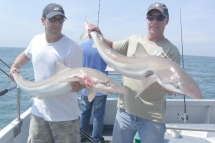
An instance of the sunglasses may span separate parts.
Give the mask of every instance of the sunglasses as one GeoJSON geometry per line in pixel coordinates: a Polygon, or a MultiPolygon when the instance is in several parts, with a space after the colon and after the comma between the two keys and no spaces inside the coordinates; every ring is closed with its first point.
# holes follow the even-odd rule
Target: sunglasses
{"type": "Polygon", "coordinates": [[[50,17],[52,18],[47,18],[51,23],[55,23],[57,20],[59,23],[63,23],[65,20],[65,18],[63,17],[58,19],[54,17],[50,17]]]}
{"type": "Polygon", "coordinates": [[[159,15],[149,15],[148,13],[147,18],[149,21],[152,21],[156,18],[157,21],[163,21],[166,17],[167,16],[159,15]]]}

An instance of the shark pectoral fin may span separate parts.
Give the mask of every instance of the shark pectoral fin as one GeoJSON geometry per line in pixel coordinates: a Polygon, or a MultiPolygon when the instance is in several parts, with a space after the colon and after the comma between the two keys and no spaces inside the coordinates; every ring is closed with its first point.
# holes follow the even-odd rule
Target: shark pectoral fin
{"type": "Polygon", "coordinates": [[[156,82],[157,82],[156,77],[154,76],[148,76],[150,77],[146,78],[143,84],[143,85],[138,92],[135,98],[136,98],[148,87],[152,84],[156,82]]]}
{"type": "Polygon", "coordinates": [[[86,88],[86,91],[88,95],[88,101],[91,102],[94,98],[96,94],[97,93],[90,88],[86,88]]]}
{"type": "Polygon", "coordinates": [[[31,100],[38,99],[43,99],[41,97],[35,96],[32,95],[31,98],[31,100]]]}
{"type": "Polygon", "coordinates": [[[106,71],[114,71],[114,69],[109,67],[110,66],[106,66],[105,72],[106,71]]]}

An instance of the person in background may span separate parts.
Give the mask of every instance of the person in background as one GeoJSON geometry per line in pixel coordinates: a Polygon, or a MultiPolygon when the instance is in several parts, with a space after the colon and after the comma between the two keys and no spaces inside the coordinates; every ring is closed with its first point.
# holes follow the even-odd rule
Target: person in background
{"type": "MultiPolygon", "coordinates": [[[[144,81],[129,78],[124,76],[123,79],[123,85],[128,91],[128,95],[120,95],[118,101],[117,105],[118,109],[114,125],[112,143],[132,143],[136,132],[138,132],[142,143],[164,143],[164,135],[166,131],[165,121],[166,105],[166,93],[158,83],[154,83],[146,89],[140,94],[139,98],[135,98],[138,91],[143,85],[144,81]]],[[[129,37],[124,40],[115,42],[105,39],[106,43],[115,50],[120,53],[127,56],[131,56],[135,53],[137,42],[141,43],[148,53],[153,56],[160,56],[164,58],[168,58],[177,63],[180,64],[180,54],[176,46],[175,46],[164,36],[164,32],[165,28],[169,21],[169,14],[168,9],[165,4],[156,2],[150,5],[146,14],[146,19],[148,27],[148,31],[146,36],[134,35],[129,37]]],[[[89,32],[94,31],[98,31],[98,27],[94,25],[89,25],[89,32]]]]}
{"type": "MultiPolygon", "coordinates": [[[[99,93],[98,92],[92,102],[89,102],[87,97],[88,95],[85,89],[83,89],[81,93],[81,113],[80,124],[80,128],[87,132],[88,130],[89,132],[89,126],[91,115],[92,108],[94,108],[93,111],[93,125],[92,138],[99,143],[103,143],[105,142],[103,137],[102,136],[103,127],[104,121],[105,111],[107,95],[106,95],[99,93]]],[[[106,74],[107,76],[108,72],[106,71],[105,70],[107,65],[104,61],[100,56],[97,50],[97,49],[92,47],[93,43],[93,38],[92,40],[90,33],[89,35],[89,39],[88,41],[81,44],[80,47],[82,48],[83,52],[83,58],[82,63],[83,67],[86,67],[95,69],[100,71],[106,74]]],[[[81,141],[82,141],[86,140],[82,135],[81,137],[81,141]]]]}
{"type": "MultiPolygon", "coordinates": [[[[64,22],[66,18],[63,7],[59,4],[51,3],[46,6],[43,10],[41,20],[42,24],[44,25],[45,31],[43,34],[39,34],[34,37],[25,51],[23,52],[16,58],[14,63],[11,68],[10,73],[11,79],[13,74],[13,73],[26,64],[31,61],[33,65],[34,75],[35,81],[41,81],[53,76],[54,72],[54,62],[56,61],[61,63],[69,68],[74,68],[81,67],[83,52],[79,45],[68,37],[61,33],[63,26],[64,22]]],[[[71,85],[73,87],[73,91],[69,93],[63,95],[52,97],[43,98],[43,99],[34,98],[32,107],[30,112],[31,116],[28,143],[50,143],[54,140],[55,143],[80,143],[80,129],[79,124],[80,110],[78,105],[77,96],[77,92],[84,88],[79,82],[72,82],[71,85]]]]}

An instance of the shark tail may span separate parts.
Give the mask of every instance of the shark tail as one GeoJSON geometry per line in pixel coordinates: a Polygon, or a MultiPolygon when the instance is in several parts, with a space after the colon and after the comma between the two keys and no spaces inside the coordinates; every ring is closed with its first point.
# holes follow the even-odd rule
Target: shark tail
{"type": "Polygon", "coordinates": [[[90,24],[90,23],[87,17],[86,16],[84,23],[84,31],[80,37],[80,40],[83,40],[88,37],[88,27],[90,24]]]}

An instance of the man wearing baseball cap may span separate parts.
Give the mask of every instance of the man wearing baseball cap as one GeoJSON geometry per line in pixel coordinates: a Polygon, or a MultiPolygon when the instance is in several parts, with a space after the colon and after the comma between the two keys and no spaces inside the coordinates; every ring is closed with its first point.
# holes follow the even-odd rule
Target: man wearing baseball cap
{"type": "Polygon", "coordinates": [[[147,14],[152,10],[158,10],[163,14],[161,15],[165,16],[169,17],[168,9],[165,4],[161,3],[157,3],[159,2],[155,3],[154,3],[149,6],[147,14]]]}
{"type": "Polygon", "coordinates": [[[44,8],[42,15],[42,17],[50,18],[55,16],[56,15],[60,15],[64,17],[65,18],[66,18],[65,15],[63,8],[61,5],[53,3],[49,4],[44,8]]]}
{"type": "MultiPolygon", "coordinates": [[[[164,143],[164,135],[166,131],[165,123],[166,105],[166,97],[167,91],[162,88],[157,82],[151,82],[154,80],[140,80],[129,78],[124,76],[122,84],[128,90],[128,94],[119,96],[117,106],[118,108],[114,125],[113,135],[112,139],[112,143],[132,143],[136,132],[138,132],[142,143],[164,143]],[[142,85],[151,83],[146,89],[141,92],[139,97],[135,99],[136,93],[142,88],[146,88],[142,85]]],[[[131,56],[135,53],[137,44],[140,43],[150,56],[159,56],[163,58],[167,58],[179,64],[180,64],[180,54],[176,46],[173,45],[164,35],[164,30],[169,21],[169,14],[168,9],[165,4],[156,2],[150,5],[146,13],[146,19],[148,30],[146,36],[138,35],[133,35],[123,40],[119,41],[113,42],[109,40],[105,39],[105,42],[111,47],[118,52],[126,56],[131,56]]],[[[90,25],[88,30],[89,32],[94,31],[100,32],[98,27],[94,24],[90,25]]],[[[150,74],[146,79],[151,77],[150,74]]],[[[143,63],[147,61],[142,61],[143,63]]]]}
{"type": "MultiPolygon", "coordinates": [[[[62,6],[58,4],[52,3],[47,5],[44,9],[42,13],[41,21],[44,26],[45,33],[40,34],[36,35],[31,41],[29,45],[16,59],[11,69],[10,74],[11,75],[31,60],[33,66],[34,74],[35,81],[42,81],[49,78],[55,74],[55,72],[59,70],[54,63],[59,62],[66,67],[71,68],[75,68],[82,67],[82,57],[83,53],[78,43],[75,42],[63,34],[61,33],[62,29],[64,23],[66,18],[64,10],[62,6]]],[[[57,143],[80,143],[80,122],[79,124],[80,111],[76,97],[77,97],[77,92],[84,88],[79,82],[72,82],[71,84],[73,91],[59,96],[45,97],[41,99],[35,98],[33,100],[33,104],[30,112],[31,116],[29,132],[28,143],[52,143],[53,139],[57,143]]],[[[44,91],[44,95],[46,94],[44,91]]]]}

